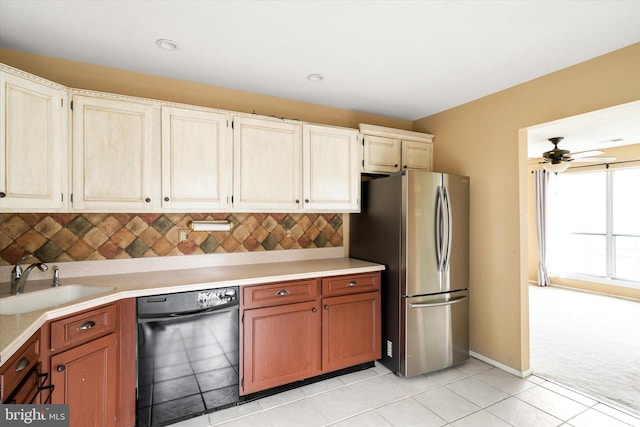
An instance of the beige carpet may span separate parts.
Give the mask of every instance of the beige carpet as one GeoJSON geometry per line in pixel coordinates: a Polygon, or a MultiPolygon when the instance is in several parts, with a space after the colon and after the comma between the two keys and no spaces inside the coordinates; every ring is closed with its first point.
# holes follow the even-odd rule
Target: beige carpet
{"type": "Polygon", "coordinates": [[[640,302],[571,290],[565,288],[530,286],[530,327],[531,367],[534,373],[610,403],[640,416],[640,302]]]}

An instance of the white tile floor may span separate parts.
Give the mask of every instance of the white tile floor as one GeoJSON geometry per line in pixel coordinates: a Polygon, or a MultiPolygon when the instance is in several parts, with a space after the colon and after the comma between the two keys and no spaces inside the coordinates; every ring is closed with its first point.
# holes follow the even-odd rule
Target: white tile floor
{"type": "Polygon", "coordinates": [[[399,378],[380,365],[376,367],[316,383],[179,423],[173,427],[207,427],[211,426],[236,427],[300,427],[307,426],[366,427],[389,426],[401,427],[416,426],[426,427],[435,426],[469,427],[518,426],[542,427],[549,426],[600,427],[640,427],[640,419],[591,398],[535,376],[522,379],[473,358],[463,364],[432,374],[410,378],[399,378]]]}

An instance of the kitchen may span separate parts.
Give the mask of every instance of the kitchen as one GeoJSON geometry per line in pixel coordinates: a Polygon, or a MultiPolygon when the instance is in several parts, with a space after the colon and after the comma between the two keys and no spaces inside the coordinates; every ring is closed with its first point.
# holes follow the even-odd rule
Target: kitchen
{"type": "MultiPolygon", "coordinates": [[[[516,143],[519,129],[529,125],[637,99],[638,48],[636,44],[450,110],[414,122],[386,117],[374,117],[361,113],[340,114],[334,109],[254,95],[235,93],[230,96],[222,89],[51,58],[15,51],[1,50],[2,62],[65,85],[165,100],[249,112],[257,105],[261,105],[260,113],[289,117],[297,117],[314,122],[356,128],[358,123],[367,123],[434,134],[434,169],[472,176],[471,207],[471,288],[473,292],[471,303],[471,351],[514,372],[525,373],[528,369],[528,331],[526,311],[526,242],[519,237],[526,234],[526,185],[525,166],[518,168],[518,162],[526,163],[526,142],[516,143]],[[542,101],[559,90],[572,94],[551,105],[542,101]],[[496,167],[494,154],[497,150],[505,161],[496,167]],[[523,107],[516,112],[512,107],[514,103],[523,107]],[[491,126],[498,118],[502,119],[499,126],[491,126]]],[[[3,276],[8,280],[8,269],[3,276]]]]}

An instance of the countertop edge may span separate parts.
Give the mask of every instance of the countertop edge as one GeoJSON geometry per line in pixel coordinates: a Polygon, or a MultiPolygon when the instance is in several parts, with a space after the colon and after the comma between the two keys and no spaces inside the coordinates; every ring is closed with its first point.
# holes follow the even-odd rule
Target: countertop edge
{"type": "MultiPolygon", "coordinates": [[[[0,367],[36,332],[48,321],[124,299],[145,296],[231,286],[242,286],[323,277],[381,271],[385,269],[384,265],[348,258],[338,258],[326,260],[296,261],[259,264],[257,268],[278,268],[279,272],[265,275],[246,275],[246,266],[216,267],[212,269],[192,269],[196,274],[207,276],[207,272],[211,271],[212,280],[197,280],[186,283],[182,280],[176,280],[174,284],[169,283],[159,286],[144,286],[129,289],[118,286],[108,293],[86,298],[63,305],[22,314],[8,315],[0,315],[0,334],[5,342],[0,344],[0,367]],[[19,326],[21,316],[29,317],[27,326],[19,326]],[[227,271],[222,275],[227,277],[217,280],[215,275],[223,270],[227,271]],[[234,276],[233,270],[241,270],[234,276]],[[292,271],[286,272],[288,266],[292,271]]],[[[94,276],[96,277],[74,278],[73,282],[88,281],[97,286],[110,286],[115,276],[94,276]]],[[[167,271],[158,273],[167,274],[167,271]]]]}

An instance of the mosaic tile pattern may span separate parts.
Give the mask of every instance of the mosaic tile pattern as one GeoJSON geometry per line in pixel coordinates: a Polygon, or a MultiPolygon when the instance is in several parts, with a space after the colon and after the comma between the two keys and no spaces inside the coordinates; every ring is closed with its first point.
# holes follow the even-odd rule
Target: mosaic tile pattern
{"type": "Polygon", "coordinates": [[[343,246],[342,214],[240,213],[229,214],[183,213],[150,214],[104,213],[21,213],[17,214],[0,214],[0,265],[13,265],[22,255],[33,254],[43,262],[93,260],[200,254],[333,247],[343,246]],[[231,231],[225,232],[190,231],[189,225],[192,220],[229,220],[233,225],[231,231]],[[179,241],[180,230],[188,231],[187,240],[179,241]]]}

